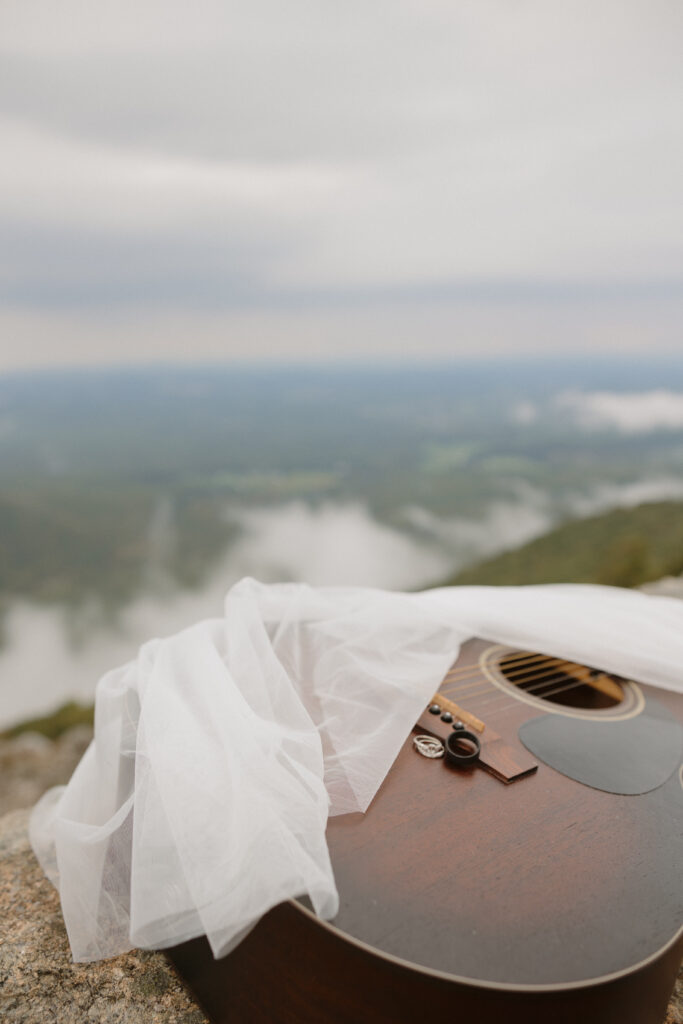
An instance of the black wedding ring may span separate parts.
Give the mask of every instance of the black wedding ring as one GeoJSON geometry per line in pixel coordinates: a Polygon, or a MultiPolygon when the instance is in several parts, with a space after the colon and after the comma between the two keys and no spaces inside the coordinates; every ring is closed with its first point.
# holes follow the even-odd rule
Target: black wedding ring
{"type": "Polygon", "coordinates": [[[455,767],[465,767],[475,762],[479,757],[481,749],[480,741],[475,734],[460,728],[453,731],[449,734],[445,742],[445,758],[455,767]]]}

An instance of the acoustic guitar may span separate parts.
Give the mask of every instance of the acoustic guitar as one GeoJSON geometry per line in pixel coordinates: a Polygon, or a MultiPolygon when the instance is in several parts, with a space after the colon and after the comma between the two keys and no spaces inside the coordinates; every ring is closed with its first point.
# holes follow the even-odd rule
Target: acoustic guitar
{"type": "Polygon", "coordinates": [[[442,1020],[490,1024],[661,1024],[683,952],[683,696],[555,658],[472,639],[468,642],[406,742],[367,813],[330,818],[327,837],[340,897],[339,915],[331,922],[320,921],[302,899],[274,907],[230,955],[215,962],[204,938],[171,949],[171,959],[215,1024],[412,1024],[442,1020]]]}

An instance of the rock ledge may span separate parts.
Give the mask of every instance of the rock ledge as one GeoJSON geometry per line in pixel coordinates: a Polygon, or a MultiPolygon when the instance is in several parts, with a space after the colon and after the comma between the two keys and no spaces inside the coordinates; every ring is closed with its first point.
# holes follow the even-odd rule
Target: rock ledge
{"type": "Polygon", "coordinates": [[[161,953],[137,951],[105,961],[89,964],[72,964],[57,893],[44,876],[30,848],[27,832],[28,810],[16,810],[0,818],[0,927],[3,941],[0,947],[0,1020],[5,1024],[43,1024],[47,1021],[72,1024],[94,1021],[103,1024],[207,1024],[207,1020],[161,953]]]}

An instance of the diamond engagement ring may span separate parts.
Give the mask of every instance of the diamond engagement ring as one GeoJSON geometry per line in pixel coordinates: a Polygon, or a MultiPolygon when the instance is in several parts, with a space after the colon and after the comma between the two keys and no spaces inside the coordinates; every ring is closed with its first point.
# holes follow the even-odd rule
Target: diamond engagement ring
{"type": "Polygon", "coordinates": [[[416,750],[423,756],[429,758],[441,758],[444,754],[444,744],[436,737],[425,735],[416,735],[413,740],[413,744],[416,750]]]}

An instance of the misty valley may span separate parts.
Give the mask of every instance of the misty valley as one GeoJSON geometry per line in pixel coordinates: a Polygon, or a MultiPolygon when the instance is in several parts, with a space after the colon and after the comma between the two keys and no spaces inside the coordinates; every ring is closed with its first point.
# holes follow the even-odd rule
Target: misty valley
{"type": "Polygon", "coordinates": [[[569,575],[628,585],[663,572],[683,571],[678,501],[683,501],[683,362],[670,360],[650,365],[538,360],[363,369],[346,366],[270,368],[200,367],[5,375],[0,381],[0,596],[2,622],[0,722],[5,724],[74,696],[89,697],[101,672],[132,656],[140,642],[220,612],[224,592],[240,577],[410,589],[445,581],[525,582],[509,553],[533,541],[535,582],[569,575]],[[635,518],[590,525],[612,510],[635,518]],[[540,539],[558,527],[575,530],[543,545],[540,539]],[[555,560],[560,547],[571,553],[568,561],[555,560]],[[594,572],[596,549],[603,560],[594,572]]]}

